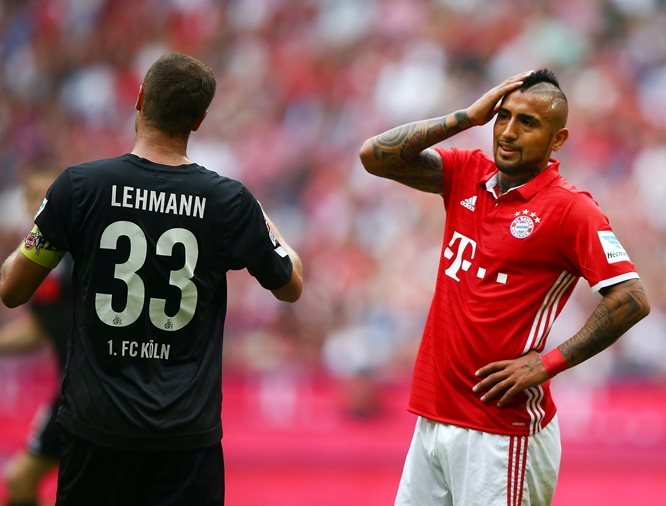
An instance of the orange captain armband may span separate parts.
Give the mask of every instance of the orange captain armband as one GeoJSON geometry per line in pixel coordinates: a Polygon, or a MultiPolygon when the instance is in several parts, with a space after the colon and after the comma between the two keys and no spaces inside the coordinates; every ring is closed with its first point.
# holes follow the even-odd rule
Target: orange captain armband
{"type": "Polygon", "coordinates": [[[66,252],[55,247],[44,237],[36,224],[31,232],[25,237],[19,249],[23,255],[31,261],[50,270],[56,267],[62,259],[66,252]]]}
{"type": "Polygon", "coordinates": [[[566,362],[563,355],[559,349],[560,348],[555,348],[548,353],[541,355],[541,359],[545,369],[549,376],[552,378],[556,375],[565,370],[569,367],[566,362]]]}

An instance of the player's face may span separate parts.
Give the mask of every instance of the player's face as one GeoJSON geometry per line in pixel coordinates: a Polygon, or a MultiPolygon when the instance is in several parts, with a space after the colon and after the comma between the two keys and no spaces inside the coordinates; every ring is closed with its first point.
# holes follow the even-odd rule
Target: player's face
{"type": "Polygon", "coordinates": [[[499,170],[506,175],[518,178],[535,175],[546,167],[552,151],[558,149],[566,138],[566,130],[557,128],[553,125],[554,105],[550,94],[515,91],[505,97],[498,112],[494,127],[494,159],[499,170]]]}

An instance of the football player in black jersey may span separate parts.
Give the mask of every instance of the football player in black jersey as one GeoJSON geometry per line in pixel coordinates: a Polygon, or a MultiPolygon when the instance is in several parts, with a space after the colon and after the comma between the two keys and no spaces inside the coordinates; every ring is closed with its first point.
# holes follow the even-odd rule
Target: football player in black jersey
{"type": "Polygon", "coordinates": [[[131,153],[69,167],[54,181],[35,218],[35,225],[18,250],[6,260],[0,273],[0,297],[10,308],[26,302],[66,251],[74,257],[74,300],[73,323],[58,419],[63,428],[63,448],[58,480],[57,505],[188,506],[224,504],[223,461],[221,443],[221,369],[222,335],[227,299],[226,271],[244,268],[279,300],[294,302],[302,295],[302,261],[281,235],[249,190],[241,183],[211,171],[191,161],[186,153],[189,134],[200,127],[217,85],[210,67],[193,58],[174,53],[161,56],[149,69],[137,96],[136,137],[131,153]]]}
{"type": "MultiPolygon", "coordinates": [[[[48,346],[53,347],[59,375],[64,366],[72,312],[71,293],[71,271],[72,263],[70,255],[66,255],[57,268],[53,269],[31,298],[28,310],[21,313],[0,329],[0,354],[20,353],[48,346]]],[[[5,470],[8,506],[37,506],[39,486],[43,477],[57,466],[60,455],[60,444],[61,434],[56,421],[56,416],[59,394],[59,389],[48,404],[41,406],[34,419],[26,448],[19,451],[9,460],[5,470]]],[[[46,162],[37,162],[24,178],[23,187],[28,212],[34,214],[57,174],[46,162]]]]}

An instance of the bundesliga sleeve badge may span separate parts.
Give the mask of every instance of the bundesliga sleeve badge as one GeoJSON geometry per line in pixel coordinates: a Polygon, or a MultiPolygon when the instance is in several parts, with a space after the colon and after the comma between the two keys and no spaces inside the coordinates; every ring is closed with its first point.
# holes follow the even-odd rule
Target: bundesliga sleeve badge
{"type": "Polygon", "coordinates": [[[601,231],[597,232],[608,263],[611,264],[623,261],[630,261],[629,256],[621,244],[612,231],[601,231]]]}

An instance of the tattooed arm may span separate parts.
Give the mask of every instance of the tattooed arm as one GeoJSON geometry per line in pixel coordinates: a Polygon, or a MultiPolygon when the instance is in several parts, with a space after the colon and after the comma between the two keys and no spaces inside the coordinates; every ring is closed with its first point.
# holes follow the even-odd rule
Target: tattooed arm
{"type": "Polygon", "coordinates": [[[365,141],[360,152],[361,162],[369,173],[396,181],[419,190],[432,193],[440,193],[442,189],[442,158],[433,150],[427,148],[450,137],[472,125],[465,110],[450,115],[402,125],[365,141]]]}
{"type": "MultiPolygon", "coordinates": [[[[580,331],[558,347],[568,367],[573,367],[599,353],[611,345],[630,328],[648,314],[650,310],[648,301],[642,283],[637,278],[611,286],[602,290],[602,299],[580,331]]],[[[539,354],[534,350],[516,359],[494,362],[480,369],[476,374],[483,379],[474,388],[474,392],[486,392],[481,398],[485,403],[499,397],[498,405],[503,405],[518,393],[530,387],[538,385],[550,379],[539,354]]]]}
{"type": "Polygon", "coordinates": [[[414,122],[400,126],[366,140],[359,151],[362,164],[369,173],[397,181],[408,186],[425,192],[438,193],[442,192],[442,161],[440,156],[430,147],[456,134],[473,126],[482,125],[490,121],[497,111],[502,98],[522,85],[522,80],[532,71],[513,76],[491,89],[468,108],[445,116],[414,122]]]}
{"type": "Polygon", "coordinates": [[[630,328],[647,315],[650,309],[648,300],[642,284],[639,279],[634,279],[602,289],[603,298],[594,311],[582,329],[574,336],[559,346],[568,367],[572,367],[588,359],[602,351],[612,344],[630,328]]]}

